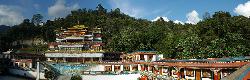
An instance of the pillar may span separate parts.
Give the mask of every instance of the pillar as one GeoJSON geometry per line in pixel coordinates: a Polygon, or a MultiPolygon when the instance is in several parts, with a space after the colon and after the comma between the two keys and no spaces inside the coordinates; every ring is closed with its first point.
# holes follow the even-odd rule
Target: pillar
{"type": "Polygon", "coordinates": [[[29,68],[32,68],[32,62],[29,63],[29,68]]]}
{"type": "Polygon", "coordinates": [[[156,61],[157,59],[156,55],[153,55],[152,60],[152,61],[156,61]]]}
{"type": "Polygon", "coordinates": [[[142,65],[138,64],[138,71],[141,71],[141,66],[142,65]]]}
{"type": "Polygon", "coordinates": [[[99,62],[102,62],[102,57],[99,57],[99,62]]]}
{"type": "Polygon", "coordinates": [[[21,62],[17,62],[17,66],[19,67],[20,63],[21,62]]]}
{"type": "Polygon", "coordinates": [[[120,71],[124,71],[124,66],[122,65],[120,65],[120,71]]]}
{"type": "Polygon", "coordinates": [[[112,71],[115,71],[115,65],[111,65],[112,71]]]}
{"type": "Polygon", "coordinates": [[[148,61],[148,56],[146,55],[144,55],[144,61],[148,61]]]}
{"type": "Polygon", "coordinates": [[[215,78],[212,80],[219,80],[220,78],[220,76],[218,76],[218,71],[219,73],[220,69],[210,69],[213,73],[214,74],[213,78],[215,78]]]}
{"type": "Polygon", "coordinates": [[[142,59],[140,57],[142,56],[138,55],[136,56],[138,56],[137,59],[138,60],[142,59]]]}
{"type": "Polygon", "coordinates": [[[36,70],[37,73],[36,80],[39,80],[40,78],[40,73],[39,68],[40,70],[39,66],[40,68],[39,62],[37,62],[37,72],[36,70]]]}
{"type": "Polygon", "coordinates": [[[187,72],[185,68],[184,67],[184,75],[186,78],[186,74],[187,72]]]}
{"type": "Polygon", "coordinates": [[[63,62],[66,62],[66,58],[63,58],[63,62]]]}
{"type": "Polygon", "coordinates": [[[78,58],[79,59],[77,56],[76,60],[77,58],[77,64],[79,62],[78,58]]]}
{"type": "Polygon", "coordinates": [[[148,71],[148,65],[144,65],[143,69],[144,67],[144,71],[148,71]]]}
{"type": "Polygon", "coordinates": [[[47,58],[47,61],[51,61],[50,58],[47,58]]]}
{"type": "Polygon", "coordinates": [[[137,55],[135,55],[135,60],[137,60],[137,55]]]}
{"type": "Polygon", "coordinates": [[[130,69],[131,72],[132,70],[132,65],[129,65],[130,69]]]}
{"type": "Polygon", "coordinates": [[[23,65],[21,66],[26,67],[26,64],[24,63],[21,64],[23,65]]]}
{"type": "Polygon", "coordinates": [[[15,62],[14,60],[13,65],[15,68],[15,62]]]}
{"type": "Polygon", "coordinates": [[[141,58],[141,56],[140,55],[136,55],[137,59],[135,60],[140,60],[141,58]]]}
{"type": "Polygon", "coordinates": [[[82,58],[83,64],[85,62],[85,58],[82,58]]]}
{"type": "Polygon", "coordinates": [[[141,71],[145,71],[145,65],[141,65],[141,71]]]}
{"type": "Polygon", "coordinates": [[[55,57],[56,61],[57,63],[58,61],[57,57],[56,59],[55,57]]]}
{"type": "Polygon", "coordinates": [[[149,64],[147,68],[149,68],[146,70],[150,71],[150,65],[149,64]]]}
{"type": "Polygon", "coordinates": [[[161,76],[163,73],[163,67],[161,67],[163,66],[159,67],[159,72],[161,76]]]}
{"type": "Polygon", "coordinates": [[[220,78],[223,78],[223,74],[221,69],[220,74],[220,78]]]}
{"type": "Polygon", "coordinates": [[[93,62],[93,57],[91,57],[91,62],[93,62]]]}

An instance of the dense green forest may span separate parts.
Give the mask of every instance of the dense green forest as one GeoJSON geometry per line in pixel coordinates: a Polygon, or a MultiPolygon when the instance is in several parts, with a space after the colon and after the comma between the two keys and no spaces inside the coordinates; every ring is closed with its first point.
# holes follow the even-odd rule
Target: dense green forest
{"type": "Polygon", "coordinates": [[[5,32],[1,32],[0,36],[1,50],[3,51],[14,47],[10,44],[14,41],[19,40],[29,39],[40,38],[47,42],[53,42],[55,39],[55,30],[57,29],[71,27],[77,24],[82,24],[91,28],[98,27],[102,28],[103,36],[104,47],[105,51],[116,51],[129,52],[141,50],[151,50],[158,51],[158,53],[163,54],[168,58],[198,58],[219,57],[240,56],[249,55],[250,43],[250,34],[250,19],[246,17],[242,16],[232,16],[229,12],[219,11],[211,14],[207,13],[205,14],[203,20],[196,24],[177,24],[172,21],[165,22],[161,17],[158,21],[153,22],[145,19],[138,19],[127,15],[121,12],[118,8],[110,11],[104,8],[100,5],[97,5],[96,10],[88,9],[80,9],[73,11],[64,18],[57,18],[53,21],[47,20],[42,27],[39,25],[44,17],[40,14],[35,14],[32,19],[25,19],[21,24],[13,26],[5,32]]]}

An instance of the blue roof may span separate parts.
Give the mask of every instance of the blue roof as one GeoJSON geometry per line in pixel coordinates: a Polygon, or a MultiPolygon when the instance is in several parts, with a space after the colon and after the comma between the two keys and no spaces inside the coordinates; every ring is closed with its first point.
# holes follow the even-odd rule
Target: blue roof
{"type": "Polygon", "coordinates": [[[242,56],[240,57],[234,57],[224,58],[220,58],[216,60],[202,59],[186,59],[176,60],[178,59],[172,60],[161,60],[155,62],[228,62],[237,61],[250,60],[250,57],[248,56],[244,56],[246,57],[242,56]]]}
{"type": "Polygon", "coordinates": [[[239,57],[233,57],[225,58],[221,58],[218,60],[216,61],[221,62],[227,62],[236,61],[249,60],[250,58],[250,57],[246,56],[247,57],[241,56],[239,57]]]}

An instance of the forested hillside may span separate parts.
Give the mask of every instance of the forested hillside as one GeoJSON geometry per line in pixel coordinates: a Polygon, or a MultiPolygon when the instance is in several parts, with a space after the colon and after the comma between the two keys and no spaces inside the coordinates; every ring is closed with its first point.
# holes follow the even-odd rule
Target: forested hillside
{"type": "Polygon", "coordinates": [[[145,19],[139,19],[131,17],[122,13],[118,8],[113,10],[108,11],[99,4],[95,10],[89,9],[80,9],[73,11],[64,18],[57,18],[53,21],[47,20],[43,26],[37,25],[42,22],[43,17],[39,14],[35,14],[32,19],[25,19],[21,24],[11,27],[11,29],[1,33],[0,37],[1,49],[3,51],[14,47],[10,45],[13,41],[26,39],[41,38],[47,42],[53,42],[55,39],[55,30],[57,29],[71,27],[79,23],[80,24],[93,28],[98,27],[102,28],[103,35],[104,47],[105,51],[116,51],[129,52],[141,50],[153,50],[158,51],[158,53],[164,54],[168,58],[199,58],[218,57],[241,56],[245,55],[249,55],[250,43],[250,19],[246,17],[242,16],[232,16],[230,13],[221,11],[205,15],[203,20],[195,25],[191,24],[177,24],[172,21],[165,22],[161,17],[158,21],[153,22],[145,19]]]}

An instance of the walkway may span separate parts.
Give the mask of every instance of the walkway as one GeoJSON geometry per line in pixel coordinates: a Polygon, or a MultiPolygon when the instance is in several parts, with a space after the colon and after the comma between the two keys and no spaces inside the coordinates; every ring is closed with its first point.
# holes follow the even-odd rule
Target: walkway
{"type": "Polygon", "coordinates": [[[0,75],[0,80],[32,80],[30,79],[18,76],[8,75],[0,75]]]}
{"type": "Polygon", "coordinates": [[[242,67],[236,71],[234,72],[230,75],[226,77],[221,79],[222,80],[245,80],[243,79],[246,75],[247,77],[247,75],[250,71],[250,63],[242,67]]]}
{"type": "Polygon", "coordinates": [[[58,76],[56,80],[70,80],[71,78],[71,76],[67,75],[61,75],[59,76],[58,76]]]}

